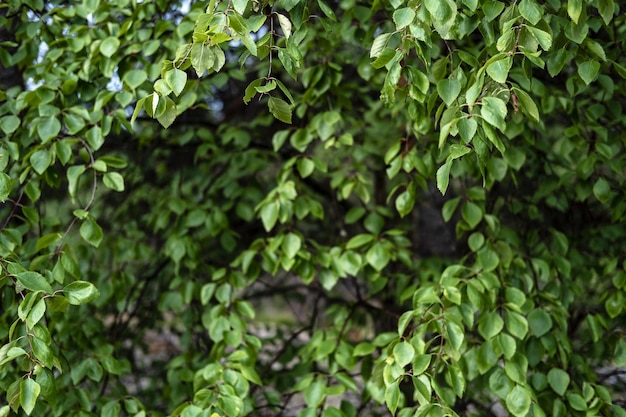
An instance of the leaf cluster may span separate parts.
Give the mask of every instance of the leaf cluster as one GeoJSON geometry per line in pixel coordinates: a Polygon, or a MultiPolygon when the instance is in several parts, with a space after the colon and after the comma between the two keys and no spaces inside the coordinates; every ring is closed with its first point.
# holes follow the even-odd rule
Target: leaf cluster
{"type": "Polygon", "coordinates": [[[359,415],[438,416],[493,415],[497,404],[513,416],[623,416],[626,295],[626,122],[622,92],[626,87],[626,18],[621,4],[612,0],[579,1],[399,0],[372,2],[313,0],[116,1],[50,2],[23,0],[0,6],[0,317],[0,390],[4,399],[0,417],[19,413],[41,416],[210,416],[279,415],[350,417],[359,415]]]}

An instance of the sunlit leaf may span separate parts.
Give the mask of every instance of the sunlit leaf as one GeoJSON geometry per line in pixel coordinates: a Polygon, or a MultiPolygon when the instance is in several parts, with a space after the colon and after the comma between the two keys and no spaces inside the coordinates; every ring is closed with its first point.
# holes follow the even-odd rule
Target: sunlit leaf
{"type": "Polygon", "coordinates": [[[41,391],[41,387],[37,382],[30,378],[26,378],[21,381],[20,386],[20,403],[22,408],[27,415],[31,414],[36,404],[38,398],[41,391]]]}
{"type": "Polygon", "coordinates": [[[88,282],[82,281],[75,281],[68,285],[63,289],[64,294],[70,304],[81,305],[89,302],[93,300],[99,296],[99,292],[93,284],[88,282]]]}

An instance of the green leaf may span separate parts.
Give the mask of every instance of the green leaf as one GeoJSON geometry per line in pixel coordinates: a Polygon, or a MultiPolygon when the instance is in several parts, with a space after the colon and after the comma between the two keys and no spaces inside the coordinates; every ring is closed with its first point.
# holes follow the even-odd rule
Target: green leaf
{"type": "Polygon", "coordinates": [[[507,396],[505,401],[508,409],[514,416],[519,417],[525,417],[530,409],[531,401],[531,397],[528,389],[523,387],[519,385],[516,385],[507,396]]]}
{"type": "Polygon", "coordinates": [[[504,326],[504,322],[498,313],[494,312],[489,312],[481,315],[478,321],[478,331],[485,340],[488,340],[499,334],[502,330],[504,326]]]}
{"type": "Polygon", "coordinates": [[[383,33],[379,35],[374,40],[370,49],[370,58],[377,58],[383,51],[386,47],[389,40],[393,33],[383,33]]]}
{"type": "Polygon", "coordinates": [[[465,94],[467,105],[473,106],[476,100],[479,96],[484,85],[484,75],[482,72],[477,78],[475,82],[468,88],[465,94]]]}
{"type": "Polygon", "coordinates": [[[496,45],[497,50],[502,53],[512,51],[516,37],[517,32],[512,29],[507,29],[498,39],[496,45]]]}
{"type": "Polygon", "coordinates": [[[488,21],[489,22],[493,21],[497,17],[501,14],[504,9],[504,4],[500,1],[487,1],[482,4],[483,10],[488,21]]]}
{"type": "Polygon", "coordinates": [[[445,202],[442,208],[442,216],[444,220],[444,221],[448,222],[452,217],[458,206],[461,200],[460,197],[456,197],[450,199],[445,202]]]}
{"type": "MultiPolygon", "coordinates": [[[[121,407],[118,400],[109,400],[102,408],[101,417],[118,417],[118,416],[121,411],[121,407]]],[[[184,416],[187,414],[183,413],[182,415],[184,416]]]]}
{"type": "Polygon", "coordinates": [[[475,11],[478,5],[478,0],[462,0],[465,5],[472,11],[475,11]]]}
{"type": "Polygon", "coordinates": [[[41,176],[52,163],[52,155],[48,149],[42,149],[33,153],[30,158],[30,163],[34,170],[41,176]]]}
{"type": "Polygon", "coordinates": [[[514,361],[507,361],[505,365],[504,369],[507,376],[514,382],[523,386],[526,382],[527,377],[524,371],[518,362],[514,361]]]}
{"type": "Polygon", "coordinates": [[[508,287],[505,291],[505,298],[507,302],[519,307],[522,307],[526,301],[526,296],[523,291],[517,288],[513,287],[508,287]]]}
{"type": "Polygon", "coordinates": [[[261,207],[260,212],[261,219],[264,227],[268,233],[275,225],[278,218],[280,206],[278,201],[271,201],[261,207]]]}
{"type": "Polygon", "coordinates": [[[471,152],[471,148],[464,145],[454,144],[450,146],[450,152],[447,159],[449,161],[460,158],[465,155],[466,155],[471,152]]]}
{"type": "Polygon", "coordinates": [[[276,13],[281,29],[285,38],[288,39],[291,35],[292,30],[292,26],[291,22],[285,15],[278,13],[276,13]]]}
{"type": "Polygon", "coordinates": [[[626,340],[622,339],[617,342],[617,343],[615,347],[614,362],[618,367],[622,367],[626,365],[626,340]]]}
{"type": "Polygon", "coordinates": [[[385,403],[391,412],[392,416],[396,411],[400,403],[400,396],[399,381],[395,380],[390,384],[386,387],[384,395],[385,403]]]}
{"type": "Polygon", "coordinates": [[[586,411],[587,409],[587,404],[583,397],[578,394],[573,393],[568,391],[567,395],[567,399],[569,404],[574,410],[581,411],[586,411]]]}
{"type": "Polygon", "coordinates": [[[570,17],[573,21],[574,23],[578,24],[579,19],[582,12],[583,4],[583,0],[568,0],[567,3],[567,12],[570,17]]]}
{"type": "Polygon", "coordinates": [[[29,353],[23,349],[19,347],[15,347],[15,346],[8,348],[11,345],[4,345],[0,351],[0,366],[1,366],[21,356],[25,356],[29,353]]]}
{"type": "MultiPolygon", "coordinates": [[[[433,355],[427,354],[420,355],[416,355],[412,365],[413,376],[417,376],[423,374],[430,367],[431,361],[433,355]]],[[[457,351],[459,351],[460,346],[453,348],[457,351]]],[[[446,339],[451,341],[451,338],[446,339]]]]}
{"type": "Polygon", "coordinates": [[[394,11],[393,16],[393,21],[396,26],[396,30],[401,30],[411,24],[415,18],[416,14],[415,9],[410,7],[404,7],[406,8],[401,8],[394,11]]]}
{"type": "Polygon", "coordinates": [[[35,406],[40,393],[41,389],[40,385],[35,381],[29,377],[30,378],[23,379],[20,383],[20,404],[22,408],[27,415],[31,414],[35,406]]]}
{"type": "Polygon", "coordinates": [[[129,87],[134,90],[143,84],[148,78],[148,74],[144,70],[140,69],[134,69],[126,72],[122,78],[122,81],[129,87]]]}
{"type": "Polygon", "coordinates": [[[329,7],[326,3],[321,0],[317,0],[319,6],[323,13],[330,19],[334,22],[338,21],[337,20],[335,15],[331,7],[329,7]]]}
{"type": "Polygon", "coordinates": [[[497,60],[493,62],[486,67],[486,71],[489,76],[495,81],[499,83],[505,83],[508,78],[508,74],[512,66],[512,57],[507,56],[502,59],[497,60]]]}
{"type": "Polygon", "coordinates": [[[20,125],[20,120],[17,116],[13,115],[8,115],[0,118],[0,128],[7,136],[17,130],[20,125]]]}
{"type": "MultiPolygon", "coordinates": [[[[135,106],[135,108],[131,117],[131,123],[134,123],[145,104],[147,100],[146,99],[148,98],[145,97],[139,100],[138,100],[135,106]]],[[[153,94],[157,94],[156,92],[153,94]]]]}
{"type": "Polygon", "coordinates": [[[85,304],[97,298],[100,294],[96,287],[91,283],[84,281],[75,281],[67,285],[63,290],[64,294],[70,304],[76,305],[80,305],[85,304]]]}
{"type": "Polygon", "coordinates": [[[99,49],[101,54],[108,58],[112,56],[116,53],[120,45],[119,39],[115,37],[108,37],[101,42],[99,49]]]}
{"type": "Polygon", "coordinates": [[[281,99],[273,97],[269,97],[268,103],[269,111],[273,114],[275,118],[285,123],[290,124],[292,123],[292,107],[285,101],[281,99]]]}
{"type": "Polygon", "coordinates": [[[3,172],[0,172],[0,202],[4,202],[8,197],[10,193],[12,186],[12,182],[9,176],[3,172]]]}
{"type": "Polygon", "coordinates": [[[415,355],[415,349],[409,342],[404,341],[395,345],[393,349],[393,355],[395,360],[399,366],[403,368],[410,363],[413,359],[415,355]]]}
{"type": "Polygon", "coordinates": [[[605,302],[605,308],[610,318],[615,318],[621,313],[624,308],[624,304],[622,294],[621,292],[615,292],[609,296],[605,302]]]}
{"type": "Polygon", "coordinates": [[[475,136],[477,129],[477,123],[474,117],[471,116],[467,117],[463,117],[458,121],[457,126],[460,135],[462,139],[465,144],[469,144],[475,136]]]}
{"type": "Polygon", "coordinates": [[[52,233],[43,236],[37,240],[36,247],[35,246],[36,251],[39,251],[48,247],[56,243],[62,236],[60,233],[52,233]]]}
{"type": "Polygon", "coordinates": [[[287,98],[289,101],[292,107],[295,103],[293,96],[290,91],[285,84],[281,81],[280,80],[276,80],[277,83],[279,88],[287,98]]]}
{"type": "Polygon", "coordinates": [[[349,250],[344,252],[339,259],[339,262],[343,270],[348,274],[353,276],[357,275],[362,266],[362,259],[361,255],[355,252],[349,250]]]}
{"type": "MultiPolygon", "coordinates": [[[[67,130],[70,135],[74,135],[80,132],[85,126],[85,120],[80,116],[70,113],[68,113],[63,116],[64,122],[67,128],[67,130]]],[[[132,99],[132,94],[131,97],[132,99]]]]}
{"type": "Polygon", "coordinates": [[[598,58],[603,61],[607,61],[606,54],[603,47],[599,43],[588,38],[584,40],[584,46],[594,55],[598,58]]]}
{"type": "MultiPolygon", "coordinates": [[[[44,299],[40,298],[32,307],[28,313],[26,317],[26,325],[30,330],[40,321],[46,311],[46,303],[44,299]]],[[[33,300],[37,298],[33,296],[31,299],[33,300]]]]}
{"type": "Polygon", "coordinates": [[[267,93],[276,89],[277,85],[276,81],[272,80],[263,85],[262,85],[255,87],[255,90],[260,93],[267,93]]]}
{"type": "Polygon", "coordinates": [[[451,321],[446,322],[447,339],[451,345],[453,349],[457,352],[461,352],[461,348],[464,340],[464,335],[465,333],[463,328],[458,324],[451,321]]]}
{"type": "Polygon", "coordinates": [[[410,213],[413,209],[415,202],[415,192],[410,189],[407,189],[398,195],[396,199],[395,205],[397,210],[399,214],[403,217],[410,213]]]}
{"type": "MultiPolygon", "coordinates": [[[[347,389],[352,391],[354,392],[358,392],[358,387],[352,377],[343,372],[339,372],[334,374],[333,373],[333,377],[341,384],[347,389]]],[[[333,414],[339,417],[343,417],[343,414],[339,413],[340,414],[333,414]]]]}
{"type": "Polygon", "coordinates": [[[377,271],[381,272],[388,263],[389,263],[390,259],[390,253],[381,242],[375,242],[366,254],[366,261],[377,271]]]}
{"type": "Polygon", "coordinates": [[[522,90],[517,88],[513,88],[513,91],[516,95],[519,101],[520,107],[522,111],[536,121],[540,123],[540,118],[539,111],[537,106],[529,94],[522,90]]]}
{"type": "Polygon", "coordinates": [[[110,172],[105,174],[104,173],[103,182],[105,186],[111,189],[119,192],[124,191],[124,180],[121,174],[114,172],[110,172]]]}
{"type": "MultiPolygon", "coordinates": [[[[243,44],[252,56],[257,56],[258,51],[257,47],[250,34],[248,28],[244,28],[245,31],[239,32],[239,39],[243,44]]],[[[232,22],[238,20],[232,18],[234,17],[238,18],[238,15],[231,15],[229,21],[232,22]]]]}
{"type": "Polygon", "coordinates": [[[179,96],[185,87],[187,80],[187,75],[185,71],[175,68],[165,72],[164,77],[163,77],[168,86],[170,87],[176,96],[179,96]]]}
{"type": "Polygon", "coordinates": [[[247,380],[257,385],[262,386],[263,384],[258,374],[254,368],[250,366],[241,365],[241,372],[243,377],[247,380]]]}
{"type": "Polygon", "coordinates": [[[609,199],[611,195],[611,190],[610,186],[607,181],[603,178],[599,178],[595,183],[593,187],[593,193],[596,198],[602,203],[606,203],[609,199]]]}
{"type": "Polygon", "coordinates": [[[611,61],[612,64],[616,72],[624,79],[626,79],[626,67],[625,67],[614,61],[611,61]]]}
{"type": "Polygon", "coordinates": [[[159,79],[154,84],[154,92],[151,94],[138,101],[131,119],[131,123],[135,120],[139,113],[142,106],[148,116],[156,118],[164,113],[166,109],[166,100],[161,100],[161,96],[165,97],[171,93],[172,91],[170,87],[163,79],[159,79]]]}
{"type": "MultiPolygon", "coordinates": [[[[424,304],[435,304],[441,302],[440,296],[437,288],[431,285],[427,286],[423,286],[413,293],[413,305],[424,304]]],[[[447,324],[453,324],[451,322],[447,324]]]]}
{"type": "Polygon", "coordinates": [[[43,144],[52,139],[57,137],[61,130],[61,124],[59,120],[54,116],[49,116],[41,119],[37,126],[37,132],[43,144]]]}
{"type": "Polygon", "coordinates": [[[489,174],[490,178],[492,178],[496,181],[502,181],[506,175],[508,168],[507,163],[501,158],[493,157],[489,159],[486,167],[489,174]]]}
{"type": "Polygon", "coordinates": [[[72,199],[75,197],[77,189],[78,179],[81,174],[85,172],[85,165],[79,165],[77,166],[72,166],[67,169],[66,173],[68,180],[68,190],[69,194],[72,199]]]}
{"type": "Polygon", "coordinates": [[[507,360],[511,359],[515,354],[517,350],[517,343],[513,337],[505,333],[501,333],[497,336],[498,340],[498,343],[501,349],[504,356],[507,360]]]}
{"type": "Polygon", "coordinates": [[[437,186],[442,195],[445,195],[447,189],[449,184],[449,176],[452,163],[452,160],[450,160],[445,163],[438,169],[436,174],[437,186]]]}
{"type": "Polygon", "coordinates": [[[403,336],[406,330],[406,329],[411,322],[415,316],[415,314],[414,310],[408,310],[403,313],[398,320],[398,334],[401,338],[403,336]]]}
{"type": "Polygon", "coordinates": [[[373,68],[378,69],[382,68],[397,57],[399,56],[399,52],[391,48],[385,48],[381,54],[371,64],[373,68]]]}
{"type": "Polygon", "coordinates": [[[159,116],[158,114],[157,119],[162,126],[167,129],[174,121],[176,117],[176,107],[173,101],[168,97],[164,97],[165,106],[164,110],[159,116]]]}
{"type": "Polygon", "coordinates": [[[358,247],[362,246],[373,241],[374,240],[374,236],[370,234],[358,234],[354,236],[347,242],[346,247],[346,249],[354,249],[358,247]]]}
{"type": "Polygon", "coordinates": [[[282,244],[282,248],[283,252],[287,258],[294,258],[300,249],[302,244],[302,239],[297,234],[293,233],[288,233],[283,239],[282,244]]]}
{"type": "Polygon", "coordinates": [[[449,108],[452,105],[459,95],[461,90],[461,84],[459,80],[455,78],[448,78],[440,80],[437,84],[437,90],[439,95],[449,108]]]}
{"type": "Polygon", "coordinates": [[[469,236],[468,241],[468,247],[474,252],[478,251],[483,245],[485,241],[484,235],[482,233],[478,232],[474,232],[469,236]]]}
{"type": "Polygon", "coordinates": [[[535,0],[522,0],[519,4],[518,9],[521,15],[533,26],[537,24],[541,19],[543,15],[543,11],[541,7],[537,4],[535,0]]]}
{"type": "Polygon", "coordinates": [[[446,23],[452,20],[456,17],[456,4],[450,0],[425,0],[424,4],[431,16],[434,20],[442,23],[446,23]]]}
{"type": "Polygon", "coordinates": [[[191,64],[199,78],[205,73],[205,71],[213,69],[213,67],[216,61],[216,55],[213,48],[209,47],[204,43],[195,43],[192,47],[190,55],[191,64]]]}
{"type": "MultiPolygon", "coordinates": [[[[254,80],[249,84],[245,90],[245,92],[243,100],[245,104],[248,104],[257,93],[257,88],[262,85],[264,79],[260,78],[254,80]]],[[[285,133],[290,133],[287,131],[285,131],[285,133]]]]}
{"type": "Polygon", "coordinates": [[[75,210],[71,213],[77,218],[81,220],[83,220],[89,217],[89,212],[82,209],[77,209],[79,210],[75,210]]]}
{"type": "MultiPolygon", "coordinates": [[[[298,129],[290,138],[290,143],[294,148],[300,152],[304,152],[313,139],[313,135],[306,129],[298,129]]],[[[288,137],[290,136],[291,132],[284,130],[276,133],[273,138],[273,145],[275,149],[280,149],[288,137]]]]}
{"type": "Polygon", "coordinates": [[[446,299],[457,305],[461,305],[461,300],[462,296],[460,291],[457,287],[453,286],[445,286],[443,287],[444,291],[443,294],[446,299]]]}
{"type": "Polygon", "coordinates": [[[31,309],[26,319],[27,328],[32,329],[39,322],[45,313],[46,307],[45,300],[42,298],[37,301],[31,309]]]}
{"type": "Polygon", "coordinates": [[[563,370],[556,368],[552,368],[549,372],[547,377],[550,387],[557,393],[562,396],[564,395],[568,387],[570,382],[570,378],[568,373],[563,370]]]}
{"type": "Polygon", "coordinates": [[[103,238],[103,232],[101,228],[97,223],[92,217],[88,217],[88,218],[84,220],[81,226],[79,231],[82,238],[87,242],[93,246],[98,247],[101,242],[103,238]]]}
{"type": "Polygon", "coordinates": [[[291,133],[291,131],[287,130],[277,131],[273,136],[272,141],[272,145],[275,152],[276,152],[281,149],[284,144],[289,137],[291,133]]]}
{"type": "Polygon", "coordinates": [[[46,367],[51,368],[53,365],[55,359],[49,346],[50,341],[45,341],[37,337],[31,337],[31,343],[32,351],[36,358],[46,367]]]}
{"type": "Polygon", "coordinates": [[[236,12],[242,15],[243,15],[246,9],[248,2],[248,0],[233,0],[233,6],[236,12]]]}
{"type": "Polygon", "coordinates": [[[566,53],[565,49],[558,49],[547,61],[547,66],[548,72],[551,77],[554,77],[560,73],[564,67],[566,63],[566,53]]]}
{"type": "Polygon", "coordinates": [[[53,289],[45,278],[40,274],[36,272],[32,271],[26,271],[16,274],[15,276],[19,284],[25,288],[32,291],[43,291],[50,294],[53,293],[53,289]]]}
{"type": "Polygon", "coordinates": [[[306,387],[302,392],[303,397],[307,406],[313,408],[317,407],[321,404],[324,399],[325,395],[326,383],[319,380],[316,380],[306,387]]]}
{"type": "Polygon", "coordinates": [[[217,286],[215,283],[208,283],[204,285],[203,285],[201,289],[200,296],[201,303],[202,305],[206,305],[210,300],[215,292],[215,290],[217,286]]]}
{"type": "Polygon", "coordinates": [[[518,313],[510,311],[505,311],[505,324],[508,332],[515,337],[521,340],[524,339],[528,331],[528,323],[525,317],[518,313]]]}
{"type": "Polygon", "coordinates": [[[439,135],[439,148],[443,148],[449,135],[451,130],[452,130],[453,126],[455,126],[458,121],[458,119],[454,119],[448,123],[443,124],[441,127],[439,135]]]}
{"type": "Polygon", "coordinates": [[[548,51],[552,45],[552,37],[549,33],[535,27],[528,27],[528,29],[537,40],[539,44],[544,51],[548,51]]]}
{"type": "Polygon", "coordinates": [[[598,0],[598,4],[597,6],[598,10],[604,21],[606,25],[610,25],[609,24],[613,18],[615,7],[614,0],[598,0]]]}
{"type": "Polygon", "coordinates": [[[586,61],[578,65],[578,73],[582,80],[588,85],[592,83],[597,77],[601,66],[599,62],[595,61],[586,61]]]}
{"type": "Polygon", "coordinates": [[[86,134],[86,138],[88,143],[91,147],[93,151],[97,151],[104,143],[104,136],[102,130],[99,126],[95,126],[88,130],[86,134]]]}
{"type": "Polygon", "coordinates": [[[552,321],[551,317],[544,309],[537,308],[529,313],[528,317],[528,321],[529,327],[531,331],[536,337],[540,337],[547,333],[552,327],[552,321]]]}
{"type": "Polygon", "coordinates": [[[360,342],[355,348],[353,352],[353,355],[357,357],[370,355],[370,354],[376,350],[376,346],[369,342],[360,342]]]}
{"type": "Polygon", "coordinates": [[[463,219],[467,222],[470,228],[473,229],[479,224],[483,217],[483,213],[481,208],[476,204],[470,201],[468,201],[463,205],[462,210],[462,215],[463,219]]]}
{"type": "Polygon", "coordinates": [[[314,172],[315,168],[315,163],[310,158],[304,157],[303,158],[299,158],[296,164],[298,172],[302,178],[306,178],[308,177],[314,172]]]}
{"type": "Polygon", "coordinates": [[[62,140],[55,143],[55,148],[57,156],[63,165],[65,165],[69,162],[72,155],[72,150],[68,140],[62,140]]]}
{"type": "Polygon", "coordinates": [[[484,97],[481,101],[482,104],[481,109],[481,115],[486,122],[504,132],[506,128],[505,120],[504,120],[507,114],[506,104],[500,98],[494,97],[484,97]]]}

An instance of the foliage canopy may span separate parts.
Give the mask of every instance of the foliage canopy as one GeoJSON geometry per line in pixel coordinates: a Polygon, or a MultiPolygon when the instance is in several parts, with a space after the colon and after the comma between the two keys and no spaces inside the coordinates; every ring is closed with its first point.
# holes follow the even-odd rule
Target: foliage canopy
{"type": "Polygon", "coordinates": [[[358,415],[439,416],[487,416],[503,408],[512,416],[625,416],[626,314],[626,100],[626,14],[615,0],[522,1],[470,0],[245,0],[196,2],[157,0],[78,1],[9,0],[0,4],[0,334],[0,390],[6,400],[0,416],[206,416],[281,415],[351,417],[358,415]]]}

